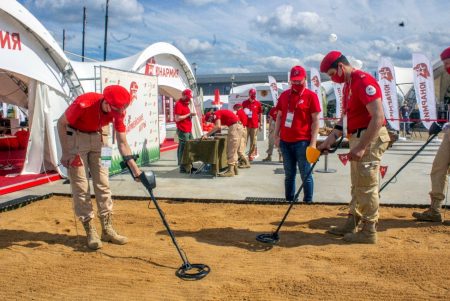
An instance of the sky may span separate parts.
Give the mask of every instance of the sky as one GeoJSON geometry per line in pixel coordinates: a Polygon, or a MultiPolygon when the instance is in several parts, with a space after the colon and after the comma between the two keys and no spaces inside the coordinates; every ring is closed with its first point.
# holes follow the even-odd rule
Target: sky
{"type": "MultiPolygon", "coordinates": [[[[449,0],[307,0],[286,1],[246,0],[109,0],[109,15],[107,60],[134,55],[155,42],[167,42],[178,48],[191,64],[195,62],[197,66],[197,74],[208,74],[288,71],[293,65],[301,65],[306,68],[318,68],[324,55],[332,50],[339,50],[363,69],[372,72],[377,69],[379,57],[390,57],[395,66],[410,67],[412,52],[424,53],[433,63],[437,61],[441,52],[450,45],[449,0]]],[[[103,60],[104,21],[106,0],[19,0],[48,30],[62,47],[63,28],[66,32],[65,50],[81,56],[83,5],[87,10],[85,56],[97,60],[103,60]]],[[[67,55],[71,60],[81,60],[77,56],[67,55]]]]}

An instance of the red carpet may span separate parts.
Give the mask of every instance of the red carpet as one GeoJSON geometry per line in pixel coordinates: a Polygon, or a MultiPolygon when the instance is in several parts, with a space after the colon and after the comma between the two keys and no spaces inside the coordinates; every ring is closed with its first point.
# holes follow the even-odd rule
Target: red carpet
{"type": "Polygon", "coordinates": [[[173,141],[175,140],[171,139],[166,139],[160,147],[160,152],[163,152],[175,149],[177,149],[178,145],[179,144],[173,141]]]}
{"type": "Polygon", "coordinates": [[[0,195],[2,195],[16,191],[39,185],[60,179],[60,175],[55,172],[50,172],[46,174],[24,175],[18,175],[22,169],[25,157],[26,149],[18,149],[20,150],[4,151],[0,151],[0,195]]]}

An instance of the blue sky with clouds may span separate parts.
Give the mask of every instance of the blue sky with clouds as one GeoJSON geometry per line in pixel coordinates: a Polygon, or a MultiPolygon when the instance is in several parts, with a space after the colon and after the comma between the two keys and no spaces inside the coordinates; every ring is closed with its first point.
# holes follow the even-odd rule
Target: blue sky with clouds
{"type": "MultiPolygon", "coordinates": [[[[422,52],[434,62],[438,60],[440,52],[450,45],[449,0],[307,0],[288,1],[216,0],[109,0],[108,59],[126,57],[141,51],[151,44],[157,42],[168,42],[180,49],[191,63],[197,62],[197,74],[273,71],[286,71],[295,64],[317,68],[323,56],[330,50],[339,50],[354,60],[362,61],[364,70],[373,71],[376,67],[380,56],[390,56],[396,66],[411,67],[411,53],[422,52]],[[330,33],[338,37],[334,42],[330,41],[330,33]],[[404,22],[404,26],[399,26],[399,22],[404,22]]],[[[104,17],[106,0],[19,0],[23,5],[34,14],[62,46],[62,30],[66,29],[66,50],[81,55],[82,23],[82,7],[87,6],[86,46],[85,55],[98,60],[103,60],[104,17]]]]}

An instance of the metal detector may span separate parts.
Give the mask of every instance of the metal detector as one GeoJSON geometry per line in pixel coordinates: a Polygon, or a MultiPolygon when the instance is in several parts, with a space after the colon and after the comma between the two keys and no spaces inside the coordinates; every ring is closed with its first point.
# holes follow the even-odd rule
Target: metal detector
{"type": "MultiPolygon", "coordinates": [[[[144,186],[148,191],[153,202],[173,242],[183,262],[183,264],[178,268],[176,272],[176,276],[184,280],[199,280],[203,278],[208,275],[210,271],[210,266],[203,264],[191,264],[188,260],[187,256],[183,249],[180,248],[173,233],[170,228],[165,218],[165,216],[154,196],[152,191],[156,186],[156,178],[155,174],[151,170],[146,172],[142,172],[138,178],[144,186]]],[[[122,169],[128,168],[132,176],[133,174],[131,169],[125,161],[120,162],[122,169]]]]}
{"type": "MultiPolygon", "coordinates": [[[[257,235],[256,240],[263,243],[270,244],[274,244],[278,243],[279,239],[279,232],[293,206],[296,202],[304,186],[304,181],[302,183],[294,197],[294,198],[290,203],[289,207],[278,226],[274,233],[265,233],[257,235]]],[[[322,153],[318,150],[313,148],[307,147],[307,158],[310,163],[314,162],[307,174],[305,178],[310,176],[322,153]]],[[[337,143],[335,147],[326,151],[329,153],[334,153],[338,149],[344,137],[343,134],[337,143]]]]}
{"type": "Polygon", "coordinates": [[[414,160],[421,151],[442,131],[442,126],[435,122],[430,126],[429,133],[429,137],[427,140],[406,163],[403,164],[391,178],[382,184],[379,193],[390,183],[391,183],[393,179],[395,179],[398,174],[413,160],[414,160]]]}

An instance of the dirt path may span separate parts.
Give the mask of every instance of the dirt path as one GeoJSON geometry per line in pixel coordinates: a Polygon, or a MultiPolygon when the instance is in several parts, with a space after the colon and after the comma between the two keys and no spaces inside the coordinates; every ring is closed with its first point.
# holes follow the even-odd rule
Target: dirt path
{"type": "Polygon", "coordinates": [[[124,246],[106,244],[97,252],[88,251],[84,246],[84,232],[78,223],[78,238],[69,198],[54,198],[37,202],[20,209],[0,214],[0,300],[261,300],[450,300],[450,226],[417,223],[412,221],[410,208],[382,208],[378,245],[348,245],[338,238],[325,234],[325,229],[344,218],[345,207],[316,205],[295,207],[282,230],[280,243],[270,250],[255,241],[256,234],[273,231],[288,206],[182,203],[160,202],[174,232],[192,263],[207,263],[213,271],[201,281],[181,281],[174,274],[181,262],[153,205],[149,211],[146,202],[128,201],[116,201],[115,222],[117,230],[130,238],[130,243],[124,246]]]}

